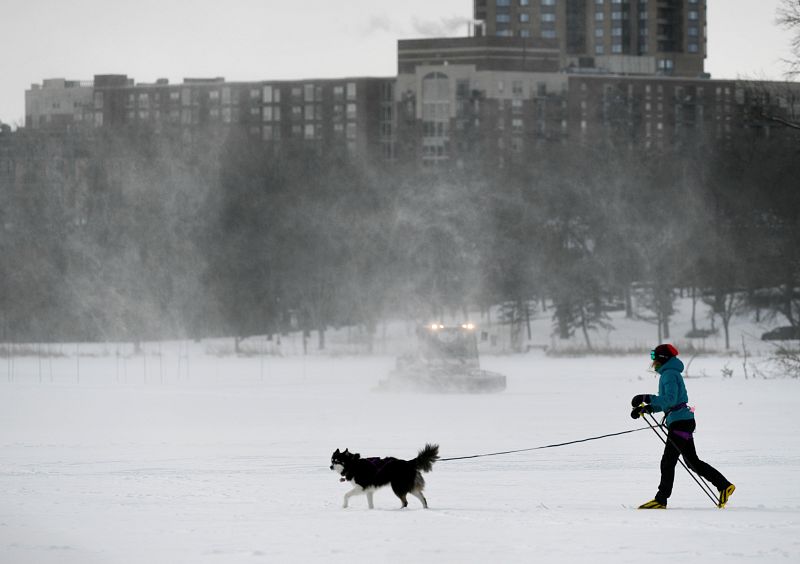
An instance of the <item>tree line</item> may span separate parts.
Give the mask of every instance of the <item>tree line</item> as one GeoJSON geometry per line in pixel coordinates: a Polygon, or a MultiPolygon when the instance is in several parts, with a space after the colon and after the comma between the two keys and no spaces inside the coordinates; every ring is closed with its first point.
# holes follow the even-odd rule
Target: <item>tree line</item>
{"type": "Polygon", "coordinates": [[[239,132],[201,136],[189,144],[180,135],[145,129],[99,131],[91,137],[57,137],[35,132],[16,133],[14,175],[1,176],[2,234],[0,245],[0,341],[143,340],[186,337],[276,335],[297,329],[316,336],[316,347],[324,347],[327,328],[360,325],[372,336],[383,319],[400,318],[423,322],[458,312],[499,310],[521,341],[534,311],[545,307],[560,338],[580,334],[590,349],[592,330],[610,326],[607,308],[617,302],[634,316],[633,300],[644,305],[661,338],[669,338],[675,297],[679,292],[710,305],[726,334],[732,316],[748,309],[800,326],[800,210],[798,139],[793,129],[767,135],[745,127],[726,142],[689,141],[659,148],[608,141],[584,144],[542,144],[535,159],[498,168],[479,159],[463,166],[421,170],[415,167],[366,163],[343,150],[325,153],[306,147],[288,147],[279,153],[239,132]]]}

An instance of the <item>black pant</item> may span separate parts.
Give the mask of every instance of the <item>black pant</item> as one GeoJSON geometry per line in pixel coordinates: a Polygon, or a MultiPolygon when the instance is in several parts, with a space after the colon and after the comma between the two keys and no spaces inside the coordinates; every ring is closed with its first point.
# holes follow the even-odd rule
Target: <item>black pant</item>
{"type": "Polygon", "coordinates": [[[731,484],[721,473],[711,466],[698,458],[692,434],[695,430],[696,424],[694,420],[680,420],[672,423],[669,427],[668,438],[660,464],[661,474],[661,479],[656,500],[665,505],[672,492],[676,465],[680,454],[689,468],[713,484],[719,491],[724,489],[731,484]]]}

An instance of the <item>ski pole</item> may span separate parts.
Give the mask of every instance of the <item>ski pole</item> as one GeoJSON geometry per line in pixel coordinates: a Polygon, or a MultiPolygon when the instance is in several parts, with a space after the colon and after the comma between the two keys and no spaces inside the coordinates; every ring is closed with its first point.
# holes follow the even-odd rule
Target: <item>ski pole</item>
{"type": "MultiPolygon", "coordinates": [[[[663,425],[658,424],[653,416],[650,417],[653,419],[654,426],[648,422],[649,426],[656,431],[657,434],[665,445],[669,439],[669,443],[678,450],[679,453],[682,454],[680,450],[674,442],[669,436],[668,432],[663,429],[663,425]]],[[[713,490],[704,478],[698,474],[697,477],[699,478],[701,487],[714,499],[713,494],[713,490]]],[[[691,470],[684,462],[684,461],[679,458],[678,460],[688,471],[691,470]]],[[[689,473],[693,478],[695,477],[694,473],[689,473]]]]}
{"type": "MultiPolygon", "coordinates": [[[[710,487],[701,476],[696,476],[681,458],[677,459],[701,489],[718,508],[719,504],[719,500],[713,495],[713,492],[710,487]]],[[[660,427],[652,415],[651,414],[648,420],[646,413],[641,415],[643,415],[647,424],[661,440],[666,445],[668,441],[678,452],[682,454],[680,450],[673,440],[670,438],[667,432],[665,437],[658,429],[660,427]]]]}
{"type": "MultiPolygon", "coordinates": [[[[714,503],[714,504],[718,506],[718,502],[711,487],[702,476],[696,475],[680,458],[678,460],[694,480],[714,503]]],[[[653,424],[647,421],[648,425],[653,429],[666,446],[667,440],[682,456],[682,453],[676,444],[669,436],[668,432],[663,430],[662,426],[657,423],[653,415],[651,417],[653,424]]]]}

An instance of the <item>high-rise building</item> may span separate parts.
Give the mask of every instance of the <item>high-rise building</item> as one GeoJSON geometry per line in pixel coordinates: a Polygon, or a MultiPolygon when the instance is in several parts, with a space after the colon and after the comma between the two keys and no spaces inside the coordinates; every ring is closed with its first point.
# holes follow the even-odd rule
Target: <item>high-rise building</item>
{"type": "MultiPolygon", "coordinates": [[[[712,80],[704,72],[706,0],[474,0],[475,33],[467,37],[398,40],[398,76],[279,81],[226,82],[222,77],[188,78],[174,85],[161,78],[152,83],[137,83],[126,75],[96,75],[92,81],[48,80],[26,92],[26,128],[90,132],[99,128],[147,128],[180,136],[186,147],[216,134],[236,130],[275,153],[301,147],[322,153],[342,150],[370,162],[435,167],[482,163],[497,168],[513,162],[531,162],[553,144],[591,144],[609,139],[617,146],[666,147],[704,142],[726,142],[734,138],[738,129],[756,127],[759,120],[747,115],[749,88],[733,80],[712,80]]],[[[800,90],[796,86],[760,83],[758,96],[776,108],[777,114],[795,120],[800,111],[800,90]]],[[[761,127],[768,133],[773,124],[765,121],[761,127]]]]}
{"type": "Polygon", "coordinates": [[[670,76],[699,77],[704,74],[704,62],[706,55],[706,0],[474,0],[475,33],[491,36],[555,40],[559,45],[563,69],[593,69],[623,74],[657,74],[670,76]]]}

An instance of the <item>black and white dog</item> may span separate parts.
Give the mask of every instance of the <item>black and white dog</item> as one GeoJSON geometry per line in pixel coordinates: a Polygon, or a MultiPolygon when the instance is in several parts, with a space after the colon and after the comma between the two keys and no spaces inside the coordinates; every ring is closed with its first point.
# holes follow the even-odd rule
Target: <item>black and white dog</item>
{"type": "Polygon", "coordinates": [[[376,489],[389,484],[393,491],[401,501],[404,509],[408,504],[407,497],[409,493],[419,499],[425,509],[429,506],[422,492],[426,484],[420,472],[430,472],[434,462],[438,460],[438,445],[426,444],[415,459],[407,461],[395,458],[363,458],[357,453],[351,453],[346,449],[341,453],[338,448],[332,455],[330,469],[341,475],[340,481],[353,481],[353,489],[345,494],[343,507],[347,509],[349,498],[354,495],[366,494],[369,508],[373,509],[373,496],[376,489]]]}

